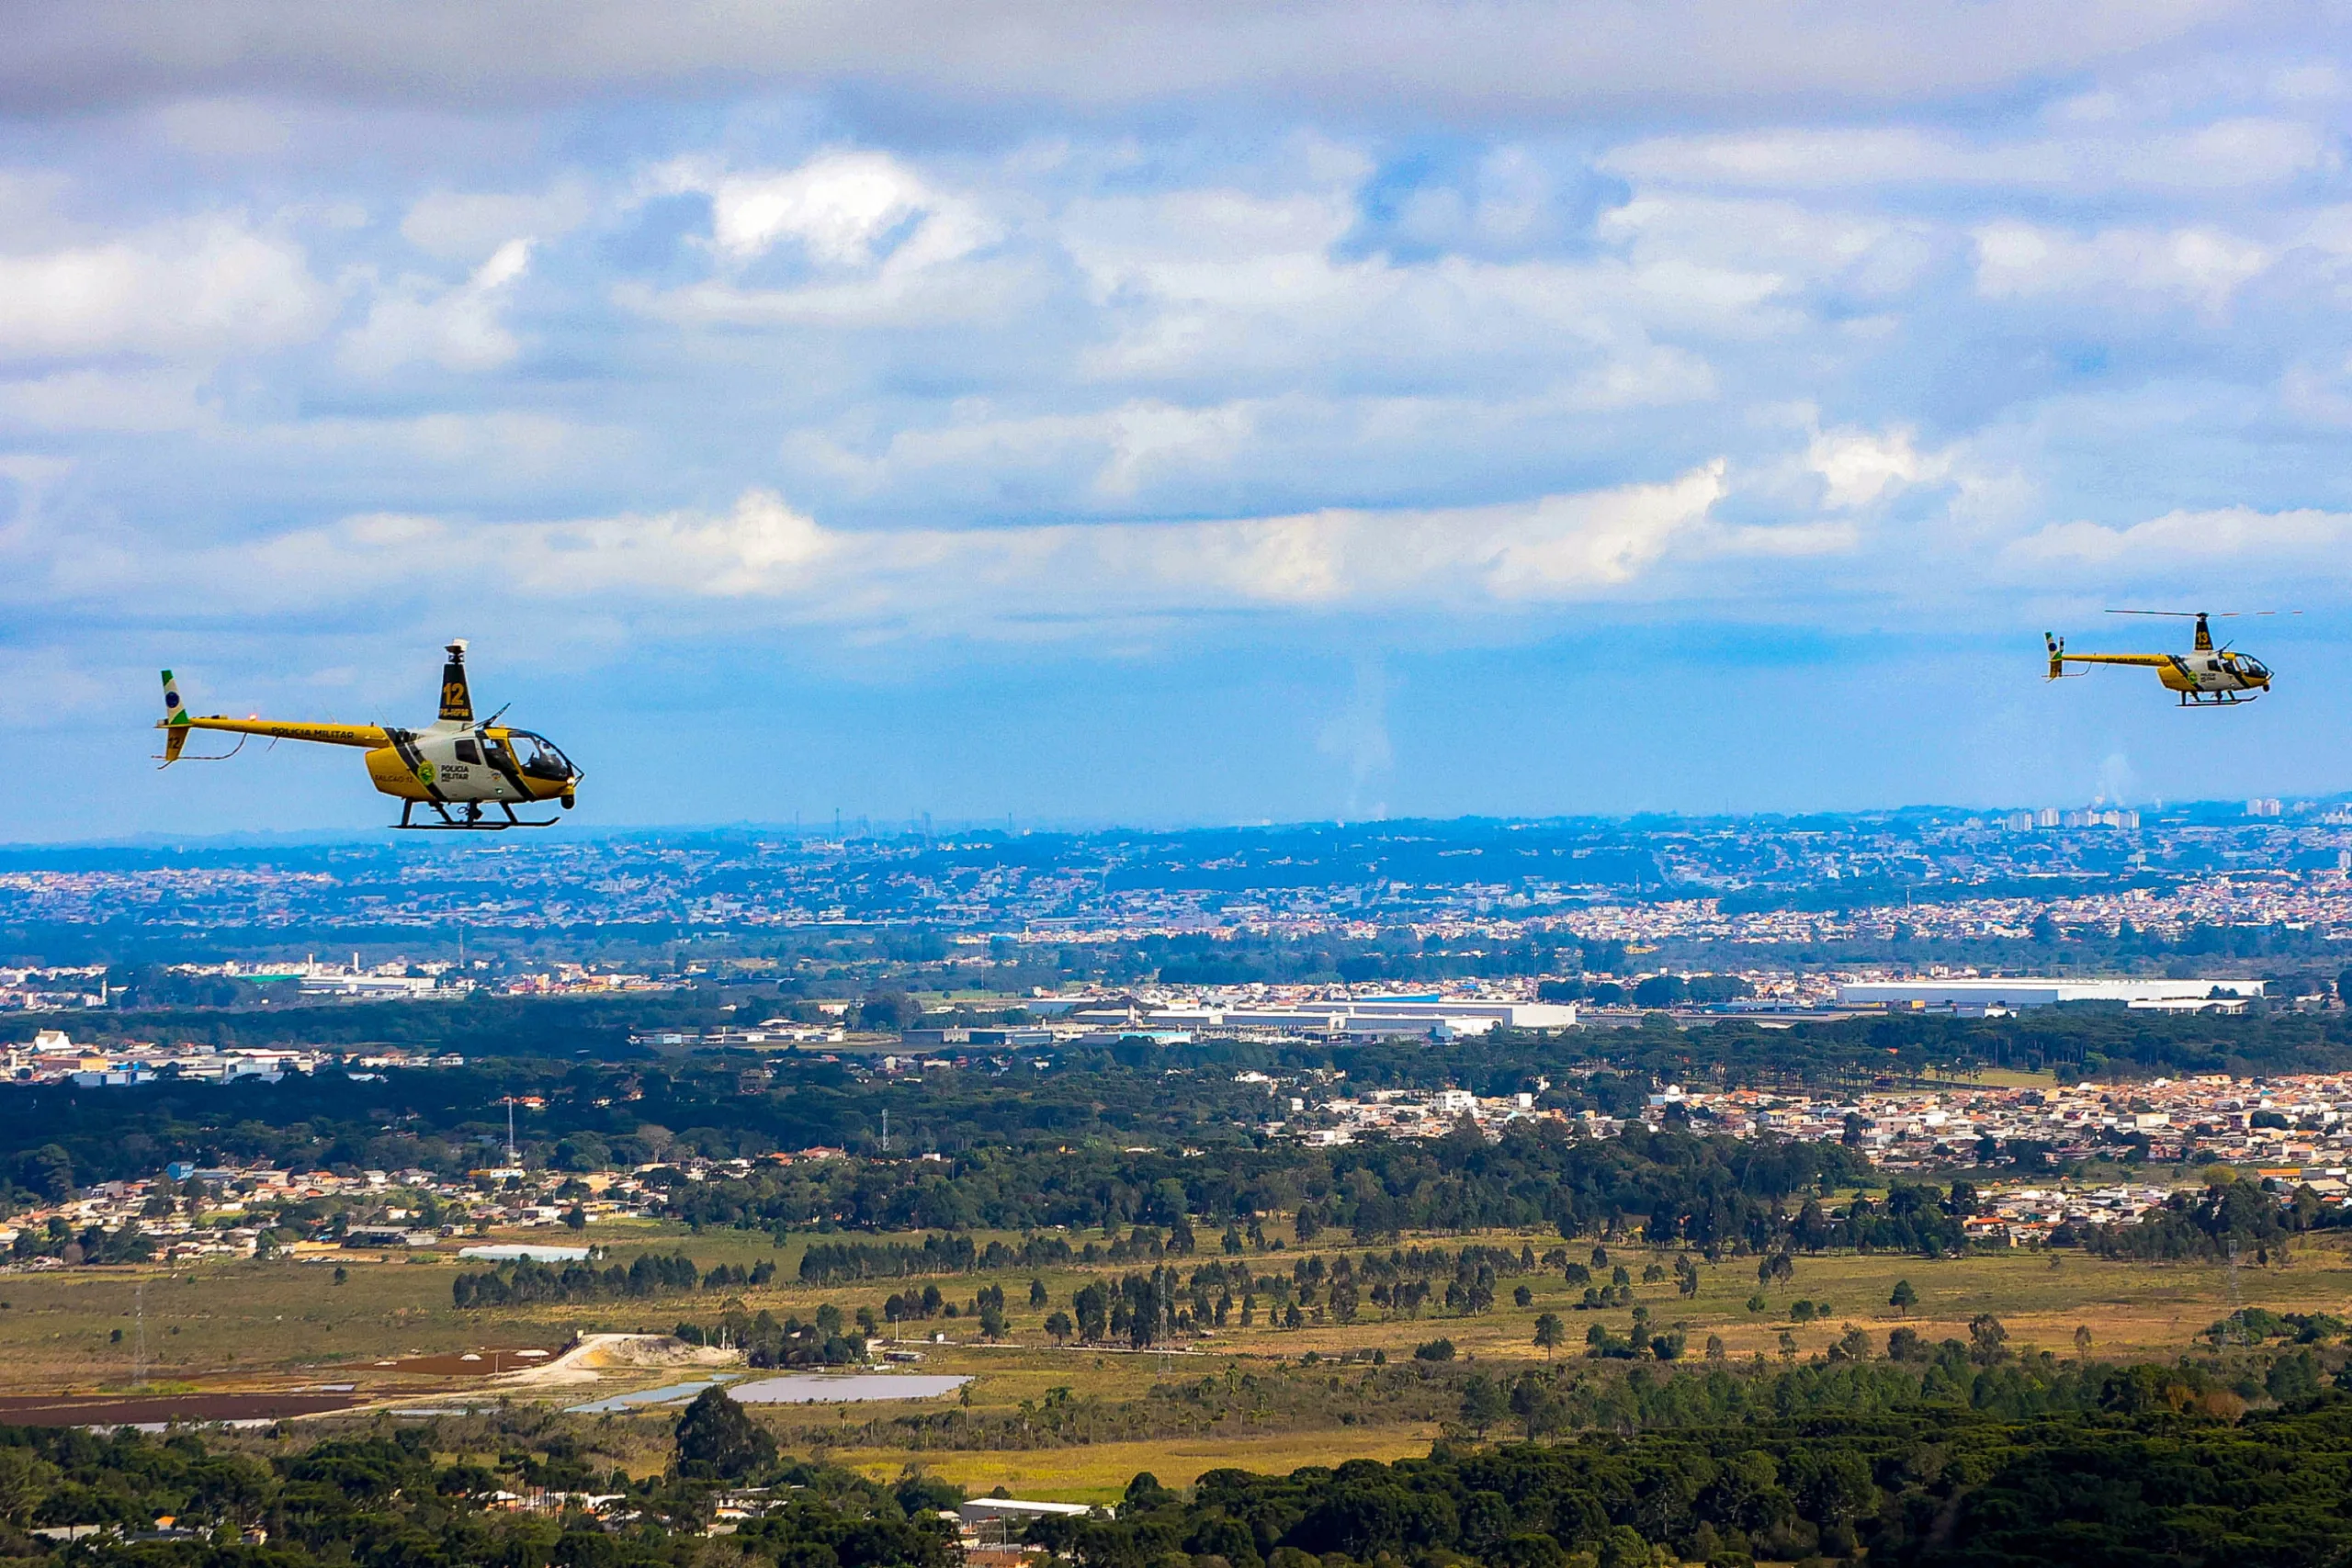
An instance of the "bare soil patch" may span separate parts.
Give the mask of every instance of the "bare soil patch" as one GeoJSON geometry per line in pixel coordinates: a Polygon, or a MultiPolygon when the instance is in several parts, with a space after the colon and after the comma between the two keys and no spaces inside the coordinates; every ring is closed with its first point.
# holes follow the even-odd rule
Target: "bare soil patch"
{"type": "Polygon", "coordinates": [[[0,1425],[43,1427],[282,1419],[345,1409],[361,1402],[352,1393],[222,1393],[142,1396],[16,1396],[0,1398],[0,1425]]]}

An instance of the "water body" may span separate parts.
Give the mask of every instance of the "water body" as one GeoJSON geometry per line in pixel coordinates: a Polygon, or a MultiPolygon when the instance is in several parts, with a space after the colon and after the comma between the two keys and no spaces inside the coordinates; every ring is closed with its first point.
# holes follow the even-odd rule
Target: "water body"
{"type": "Polygon", "coordinates": [[[607,1414],[641,1406],[653,1405],[684,1401],[722,1382],[724,1379],[712,1379],[680,1383],[650,1390],[615,1395],[569,1408],[567,1414],[607,1414]]]}
{"type": "Polygon", "coordinates": [[[972,1381],[968,1376],[952,1375],[869,1374],[826,1374],[804,1373],[780,1376],[741,1385],[731,1391],[732,1397],[743,1403],[762,1404],[845,1403],[932,1398],[951,1392],[972,1381]]]}

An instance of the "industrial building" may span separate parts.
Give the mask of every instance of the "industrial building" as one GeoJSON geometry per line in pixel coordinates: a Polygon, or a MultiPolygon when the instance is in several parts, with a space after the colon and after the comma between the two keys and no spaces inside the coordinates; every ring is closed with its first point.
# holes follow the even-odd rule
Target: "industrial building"
{"type": "Polygon", "coordinates": [[[2198,1010],[2207,1007],[2233,1011],[2264,994],[2263,981],[2229,978],[2147,979],[1988,976],[1842,983],[1838,991],[1838,1006],[1901,1010],[1940,1010],[1970,1015],[2079,1002],[2108,1002],[2144,1010],[2198,1010]]]}
{"type": "Polygon", "coordinates": [[[1205,1002],[1153,1009],[1138,1021],[1149,1027],[1194,1030],[1273,1030],[1311,1035],[1374,1038],[1408,1035],[1442,1039],[1484,1033],[1496,1028],[1555,1030],[1575,1026],[1578,1015],[1575,1005],[1469,998],[1383,997],[1229,1006],[1205,1002]]]}

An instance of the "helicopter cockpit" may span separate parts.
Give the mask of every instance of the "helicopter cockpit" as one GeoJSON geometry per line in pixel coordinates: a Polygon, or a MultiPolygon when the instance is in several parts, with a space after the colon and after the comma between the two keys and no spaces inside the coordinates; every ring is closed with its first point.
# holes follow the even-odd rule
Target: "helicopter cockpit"
{"type": "Polygon", "coordinates": [[[519,769],[526,776],[560,783],[573,778],[577,771],[560,750],[544,737],[529,731],[514,730],[509,732],[509,740],[519,759],[519,769]]]}

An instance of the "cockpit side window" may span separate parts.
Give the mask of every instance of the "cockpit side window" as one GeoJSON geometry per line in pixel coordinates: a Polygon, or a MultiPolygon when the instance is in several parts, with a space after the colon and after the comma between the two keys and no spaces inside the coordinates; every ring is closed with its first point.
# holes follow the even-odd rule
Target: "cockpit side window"
{"type": "Polygon", "coordinates": [[[529,732],[516,731],[512,738],[514,745],[522,757],[521,771],[526,775],[542,779],[559,781],[570,778],[574,771],[560,750],[544,738],[529,732]]]}
{"type": "Polygon", "coordinates": [[[455,742],[455,754],[458,761],[479,766],[483,759],[475,741],[469,739],[461,739],[455,742]]]}

